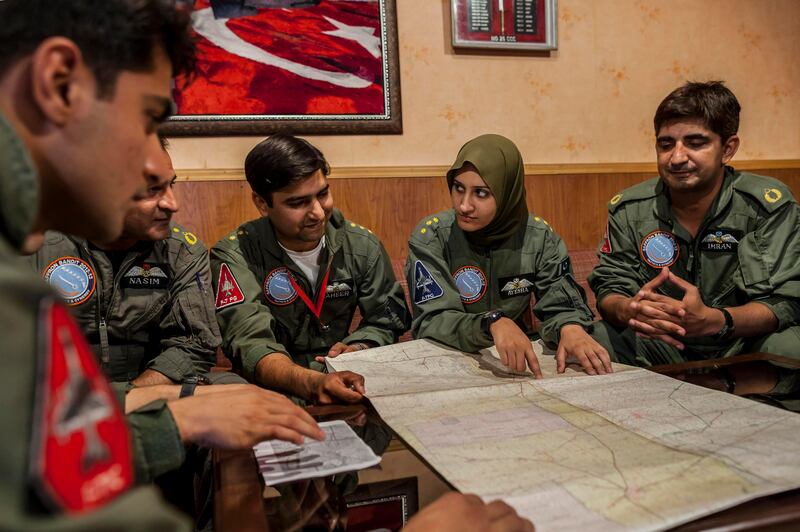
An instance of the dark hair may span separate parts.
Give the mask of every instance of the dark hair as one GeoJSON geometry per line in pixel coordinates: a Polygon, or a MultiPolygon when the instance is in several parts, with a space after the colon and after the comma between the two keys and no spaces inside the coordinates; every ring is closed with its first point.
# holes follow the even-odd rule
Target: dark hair
{"type": "Polygon", "coordinates": [[[329,174],[330,168],[322,153],[306,140],[289,135],[277,134],[269,137],[255,146],[247,155],[244,166],[245,176],[253,191],[263,198],[271,208],[272,205],[272,192],[304,180],[319,170],[326,176],[329,174]]]}
{"type": "Polygon", "coordinates": [[[670,93],[660,104],[654,116],[654,124],[656,135],[667,121],[690,118],[703,120],[707,128],[720,136],[723,143],[738,132],[739,122],[740,105],[735,96],[721,81],[711,81],[707,82],[689,82],[670,93]]]}
{"type": "Polygon", "coordinates": [[[45,40],[51,37],[60,36],[70,39],[81,49],[84,59],[96,78],[99,97],[107,98],[113,95],[118,74],[122,71],[146,71],[154,67],[154,51],[161,46],[172,63],[173,74],[191,74],[194,69],[194,41],[192,36],[189,8],[183,2],[174,0],[1,0],[0,7],[0,49],[6,52],[0,56],[0,76],[19,59],[32,53],[45,40]]]}

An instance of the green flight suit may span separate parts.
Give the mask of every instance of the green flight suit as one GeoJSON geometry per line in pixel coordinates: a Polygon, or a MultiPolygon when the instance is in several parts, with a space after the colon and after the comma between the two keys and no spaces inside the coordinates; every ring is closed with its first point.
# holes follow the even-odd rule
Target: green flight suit
{"type": "MultiPolygon", "coordinates": [[[[596,337],[618,361],[644,366],[673,363],[762,351],[796,358],[800,357],[800,209],[787,186],[778,180],[735,170],[727,166],[722,187],[694,238],[675,220],[670,208],[668,190],[658,177],[625,190],[613,197],[608,205],[607,235],[600,244],[598,265],[589,276],[589,282],[599,302],[611,293],[632,297],[646,283],[659,274],[661,264],[668,265],[673,273],[697,287],[705,304],[711,307],[735,307],[754,301],[764,304],[774,313],[778,321],[778,331],[760,338],[735,338],[720,342],[709,337],[683,339],[686,349],[680,351],[660,341],[636,338],[630,332],[622,338],[605,322],[607,332],[613,340],[596,337]],[[662,255],[650,248],[658,238],[662,255]]],[[[795,372],[782,369],[780,381],[773,393],[777,398],[790,393],[799,386],[795,372]]],[[[684,293],[667,282],[657,290],[672,298],[681,299],[684,293]]]]}
{"type": "Polygon", "coordinates": [[[470,243],[456,222],[454,212],[450,210],[423,219],[411,235],[406,270],[414,317],[411,329],[415,338],[430,338],[466,352],[474,352],[494,344],[494,340],[481,327],[481,319],[487,311],[500,309],[529,335],[534,333],[530,318],[531,294],[537,299],[533,311],[542,323],[540,332],[543,340],[552,346],[558,344],[561,326],[574,322],[589,330],[593,322],[593,316],[585,301],[585,294],[574,278],[565,245],[545,220],[531,215],[516,234],[498,246],[480,247],[470,243]]]}
{"type": "Polygon", "coordinates": [[[315,356],[324,355],[335,342],[353,343],[364,341],[379,346],[393,343],[408,328],[410,319],[402,288],[395,278],[390,260],[379,239],[367,229],[345,219],[341,212],[334,209],[325,231],[325,246],[322,251],[317,282],[314,287],[280,246],[269,219],[261,218],[246,223],[219,241],[211,250],[212,279],[216,296],[217,317],[222,335],[224,350],[247,379],[253,381],[256,366],[263,357],[275,352],[284,353],[300,366],[311,367],[315,356]],[[314,315],[290,282],[288,275],[292,275],[296,283],[315,303],[321,290],[326,291],[319,319],[314,315]],[[356,307],[363,318],[354,332],[348,333],[356,307]],[[329,270],[327,286],[322,286],[325,271],[329,270]]]}
{"type": "MultiPolygon", "coordinates": [[[[68,259],[78,259],[93,274],[94,282],[84,284],[78,294],[73,293],[71,310],[98,356],[104,370],[112,382],[125,383],[134,379],[147,369],[155,370],[176,382],[181,382],[185,377],[208,373],[216,359],[216,348],[221,344],[213,306],[207,249],[192,233],[173,223],[168,239],[152,242],[142,241],[122,255],[116,272],[108,254],[84,240],[54,232],[47,233],[44,246],[31,257],[32,267],[56,288],[70,291],[80,279],[69,278],[70,270],[57,268],[68,259]]],[[[77,276],[86,275],[85,270],[77,270],[77,276]]]]}
{"type": "Polygon", "coordinates": [[[484,313],[500,309],[530,336],[534,333],[530,317],[531,295],[536,297],[535,313],[542,323],[541,334],[543,340],[554,347],[559,343],[561,327],[571,322],[590,330],[594,318],[586,303],[584,291],[575,281],[565,245],[546,221],[528,213],[524,183],[524,166],[520,152],[511,140],[498,135],[484,134],[465,143],[447,174],[447,182],[454,204],[469,201],[471,216],[486,212],[486,205],[493,200],[494,214],[489,222],[476,230],[463,231],[457,222],[455,210],[448,210],[422,220],[410,237],[406,274],[414,312],[412,330],[415,338],[430,338],[467,352],[475,352],[496,343],[481,323],[484,313]],[[460,181],[476,173],[482,181],[473,182],[472,191],[460,181]]]}
{"type": "MultiPolygon", "coordinates": [[[[32,225],[38,205],[39,181],[27,151],[4,118],[0,114],[0,293],[3,303],[0,307],[0,336],[3,342],[3,371],[0,380],[0,399],[5,407],[0,418],[0,480],[0,529],[12,530],[189,530],[189,523],[160,500],[151,486],[132,489],[101,508],[73,517],[47,511],[31,484],[35,457],[31,445],[35,395],[43,380],[38,373],[37,339],[40,335],[38,319],[39,308],[56,297],[39,277],[20,264],[17,253],[32,225]]],[[[126,417],[130,425],[137,477],[146,480],[183,462],[184,451],[173,419],[164,402],[157,402],[126,417]]]]}

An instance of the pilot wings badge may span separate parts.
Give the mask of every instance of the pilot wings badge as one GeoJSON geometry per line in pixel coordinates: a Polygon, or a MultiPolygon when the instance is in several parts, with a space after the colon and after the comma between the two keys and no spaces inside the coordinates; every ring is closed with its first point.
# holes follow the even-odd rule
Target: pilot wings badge
{"type": "Polygon", "coordinates": [[[516,276],[501,278],[499,280],[500,292],[501,298],[505,299],[522,295],[529,295],[534,285],[532,281],[533,274],[525,274],[516,276]]]}

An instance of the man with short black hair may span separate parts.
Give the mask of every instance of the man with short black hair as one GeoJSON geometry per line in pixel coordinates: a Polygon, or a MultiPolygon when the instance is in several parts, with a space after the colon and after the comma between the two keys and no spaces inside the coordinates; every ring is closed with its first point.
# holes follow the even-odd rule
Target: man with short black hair
{"type": "MultiPolygon", "coordinates": [[[[0,421],[0,489],[0,528],[10,530],[48,529],[167,530],[188,528],[188,523],[162,504],[151,489],[132,489],[134,481],[145,481],[179,466],[185,458],[184,443],[241,449],[272,436],[298,442],[305,436],[322,438],[321,431],[310,416],[279,395],[251,386],[208,387],[209,393],[169,402],[157,401],[125,417],[86,342],[67,310],[39,278],[18,262],[17,251],[29,250],[44,230],[57,230],[105,242],[118,238],[135,193],[144,193],[144,161],[161,153],[156,129],[169,113],[172,75],[186,71],[194,58],[189,15],[169,0],[4,0],[0,2],[0,47],[6,51],[0,59],[0,297],[0,336],[3,340],[4,370],[0,376],[0,399],[6,407],[0,421]]],[[[145,397],[133,389],[131,396],[144,405],[145,397]]]]}
{"type": "MultiPolygon", "coordinates": [[[[787,187],[776,179],[738,171],[727,165],[738,151],[739,104],[732,92],[720,82],[688,83],[672,92],[659,105],[654,120],[659,177],[617,193],[608,203],[608,226],[599,250],[600,262],[588,279],[597,296],[598,306],[617,361],[646,366],[684,362],[761,351],[797,358],[800,333],[800,208],[787,187]]],[[[799,409],[800,382],[796,371],[765,363],[752,363],[713,373],[703,381],[714,387],[743,395],[766,394],[790,408],[799,409]]]]}
{"type": "Polygon", "coordinates": [[[278,389],[303,399],[325,403],[336,401],[356,402],[361,400],[364,389],[363,377],[349,372],[326,374],[315,370],[324,357],[392,343],[408,328],[410,320],[402,287],[395,278],[390,261],[380,241],[370,230],[347,220],[334,208],[328,180],[329,166],[321,152],[305,140],[286,135],[274,135],[255,146],[245,160],[245,173],[252,190],[253,201],[263,217],[244,224],[217,243],[210,252],[218,320],[223,340],[223,348],[248,380],[271,389],[278,389]],[[349,328],[356,309],[360,310],[362,319],[357,329],[350,334],[349,328]]]}

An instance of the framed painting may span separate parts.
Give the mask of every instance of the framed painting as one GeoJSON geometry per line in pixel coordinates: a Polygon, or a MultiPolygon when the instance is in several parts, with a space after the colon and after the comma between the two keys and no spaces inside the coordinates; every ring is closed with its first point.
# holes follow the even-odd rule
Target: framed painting
{"type": "Polygon", "coordinates": [[[277,132],[304,134],[369,134],[402,132],[396,11],[395,0],[192,0],[192,22],[198,45],[198,63],[195,75],[188,79],[177,79],[173,91],[177,112],[162,128],[168,136],[262,135],[277,132]]]}
{"type": "Polygon", "coordinates": [[[451,0],[452,44],[454,48],[528,50],[553,50],[557,48],[557,9],[556,0],[451,0]]]}

